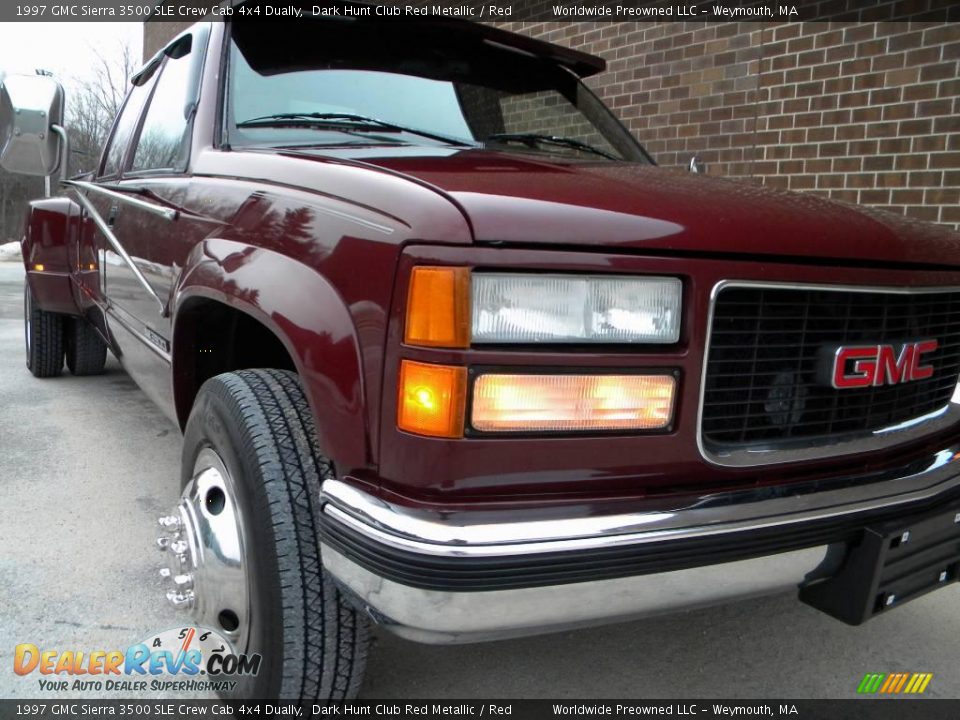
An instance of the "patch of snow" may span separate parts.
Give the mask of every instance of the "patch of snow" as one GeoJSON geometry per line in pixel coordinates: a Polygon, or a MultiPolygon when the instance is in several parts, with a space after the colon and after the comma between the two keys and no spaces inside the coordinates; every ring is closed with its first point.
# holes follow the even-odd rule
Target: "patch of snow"
{"type": "Polygon", "coordinates": [[[22,258],[20,244],[18,241],[11,241],[0,245],[0,262],[21,262],[22,258]]]}

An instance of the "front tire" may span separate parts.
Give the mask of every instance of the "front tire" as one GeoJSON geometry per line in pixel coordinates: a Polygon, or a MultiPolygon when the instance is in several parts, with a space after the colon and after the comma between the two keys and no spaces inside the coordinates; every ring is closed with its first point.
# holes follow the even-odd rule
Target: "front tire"
{"type": "MultiPolygon", "coordinates": [[[[319,547],[320,481],[333,474],[332,464],[318,449],[312,414],[296,374],[278,370],[245,370],[219,375],[207,381],[199,392],[185,430],[182,469],[183,484],[189,492],[210,462],[203,459],[215,456],[225,476],[226,493],[216,495],[216,503],[235,500],[246,581],[246,592],[235,592],[240,608],[236,637],[244,639],[236,651],[263,655],[259,675],[237,684],[238,698],[277,698],[327,701],[354,698],[361,686],[368,645],[367,618],[346,602],[322,566],[319,547]]],[[[224,628],[213,623],[218,611],[198,597],[196,607],[208,607],[197,621],[219,630],[224,628]]]]}
{"type": "Polygon", "coordinates": [[[26,359],[26,364],[31,373],[38,378],[55,377],[61,375],[64,359],[64,316],[40,309],[36,304],[29,286],[25,281],[24,286],[24,320],[26,359]]]}

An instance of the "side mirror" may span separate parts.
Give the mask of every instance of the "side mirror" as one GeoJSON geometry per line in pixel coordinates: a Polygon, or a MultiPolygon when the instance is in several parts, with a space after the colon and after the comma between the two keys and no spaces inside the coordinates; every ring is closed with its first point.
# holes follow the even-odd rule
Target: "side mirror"
{"type": "Polygon", "coordinates": [[[48,76],[38,75],[4,75],[0,72],[0,167],[12,173],[36,176],[49,177],[59,171],[64,153],[66,136],[62,126],[64,111],[64,92],[60,83],[48,76]]]}

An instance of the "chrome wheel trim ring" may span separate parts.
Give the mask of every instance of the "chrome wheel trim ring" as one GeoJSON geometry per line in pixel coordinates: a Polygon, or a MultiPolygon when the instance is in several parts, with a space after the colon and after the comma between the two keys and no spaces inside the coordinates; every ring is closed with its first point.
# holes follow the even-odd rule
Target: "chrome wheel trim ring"
{"type": "Polygon", "coordinates": [[[161,570],[161,574],[168,582],[167,599],[175,607],[188,611],[199,626],[215,629],[230,641],[237,653],[245,651],[250,638],[251,610],[249,581],[250,569],[247,555],[248,541],[235,483],[222,458],[211,447],[205,447],[198,454],[190,480],[184,489],[175,514],[160,519],[160,525],[169,533],[158,538],[159,549],[168,552],[169,567],[161,570]]]}

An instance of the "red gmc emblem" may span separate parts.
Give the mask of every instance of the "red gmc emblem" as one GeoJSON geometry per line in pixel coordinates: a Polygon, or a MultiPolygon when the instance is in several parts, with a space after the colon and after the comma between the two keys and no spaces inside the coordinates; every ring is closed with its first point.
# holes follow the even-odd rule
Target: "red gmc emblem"
{"type": "Polygon", "coordinates": [[[938,349],[938,340],[932,339],[915,342],[905,343],[898,348],[892,345],[848,346],[836,347],[833,352],[833,359],[830,381],[834,388],[843,389],[900,384],[931,377],[934,371],[933,366],[922,364],[922,356],[938,349]]]}

